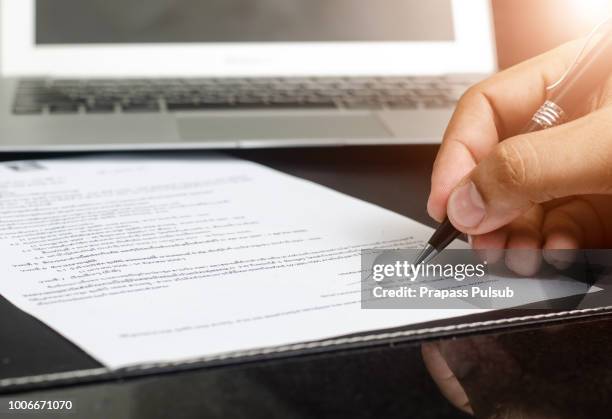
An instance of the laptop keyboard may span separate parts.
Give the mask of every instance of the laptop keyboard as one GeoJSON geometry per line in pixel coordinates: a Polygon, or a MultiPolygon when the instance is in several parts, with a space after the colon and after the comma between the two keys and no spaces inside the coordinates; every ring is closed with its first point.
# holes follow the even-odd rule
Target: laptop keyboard
{"type": "Polygon", "coordinates": [[[308,78],[248,78],[116,79],[75,80],[63,79],[24,79],[19,82],[13,108],[14,114],[66,114],[83,113],[98,114],[123,112],[128,113],[174,112],[212,110],[267,109],[397,109],[442,108],[452,107],[467,87],[475,82],[475,77],[461,76],[436,77],[308,78]]]}

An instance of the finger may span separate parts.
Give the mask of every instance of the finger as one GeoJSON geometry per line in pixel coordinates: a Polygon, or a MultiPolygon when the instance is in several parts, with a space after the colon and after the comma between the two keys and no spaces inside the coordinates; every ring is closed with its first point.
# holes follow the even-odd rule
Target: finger
{"type": "Polygon", "coordinates": [[[544,237],[544,257],[546,261],[560,270],[568,268],[574,261],[577,254],[577,250],[584,247],[593,248],[601,247],[605,240],[604,232],[605,226],[600,215],[596,209],[596,203],[591,202],[588,197],[580,197],[571,200],[561,205],[551,209],[546,214],[542,229],[544,237]]]}
{"type": "Polygon", "coordinates": [[[540,269],[542,261],[542,251],[541,253],[542,239],[541,228],[544,217],[544,211],[540,205],[533,207],[527,212],[512,222],[508,227],[507,249],[505,253],[505,262],[507,267],[518,275],[527,277],[535,275],[540,269]]]}
{"type": "Polygon", "coordinates": [[[554,128],[511,138],[498,145],[453,191],[449,199],[447,208],[449,219],[461,231],[470,234],[483,234],[497,229],[507,224],[536,204],[572,195],[593,194],[607,194],[612,192],[612,170],[610,164],[612,157],[611,108],[604,108],[579,119],[554,128]]]}
{"type": "Polygon", "coordinates": [[[472,237],[472,246],[480,256],[482,260],[490,264],[494,264],[500,261],[504,255],[507,239],[507,229],[502,228],[486,234],[472,237]]]}
{"type": "Polygon", "coordinates": [[[434,164],[431,191],[428,203],[428,212],[434,219],[441,221],[445,216],[447,199],[452,189],[473,169],[475,165],[487,155],[501,139],[516,134],[545,100],[546,87],[559,78],[570,64],[579,45],[573,42],[499,73],[469,89],[460,100],[445,133],[442,145],[434,164]]]}
{"type": "Polygon", "coordinates": [[[434,381],[438,386],[442,394],[457,408],[469,414],[473,413],[469,400],[465,391],[455,375],[442,355],[437,344],[433,343],[424,343],[421,348],[424,362],[434,381]]]}

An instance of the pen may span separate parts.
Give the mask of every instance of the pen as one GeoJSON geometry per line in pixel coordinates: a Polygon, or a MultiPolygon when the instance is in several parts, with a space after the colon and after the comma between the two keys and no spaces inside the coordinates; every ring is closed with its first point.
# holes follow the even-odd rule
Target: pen
{"type": "MultiPolygon", "coordinates": [[[[578,103],[584,99],[612,75],[612,28],[606,31],[603,36],[583,58],[579,60],[590,39],[588,38],[583,48],[572,65],[559,81],[549,87],[552,91],[545,103],[538,109],[522,132],[528,133],[556,126],[565,122],[566,115],[573,110],[578,103]]],[[[446,217],[417,257],[415,264],[426,263],[434,258],[461,234],[446,217]]],[[[609,19],[596,27],[591,36],[604,24],[610,23],[609,19]]]]}

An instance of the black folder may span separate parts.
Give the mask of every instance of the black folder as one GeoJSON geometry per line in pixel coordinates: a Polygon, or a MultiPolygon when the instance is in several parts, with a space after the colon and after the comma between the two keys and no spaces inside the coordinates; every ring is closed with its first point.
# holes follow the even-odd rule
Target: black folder
{"type": "MultiPolygon", "coordinates": [[[[603,291],[519,308],[482,313],[387,330],[379,330],[318,341],[244,351],[174,363],[163,363],[143,365],[116,370],[108,369],[43,323],[19,310],[5,299],[0,297],[0,393],[14,393],[28,390],[120,379],[192,369],[213,368],[280,358],[297,357],[313,354],[332,356],[337,352],[371,347],[378,347],[413,341],[421,341],[510,328],[518,328],[553,322],[566,322],[592,316],[612,316],[612,285],[605,280],[596,283],[603,291]]],[[[421,221],[431,223],[424,211],[424,205],[415,207],[414,202],[426,202],[429,173],[436,149],[432,146],[412,146],[407,147],[336,149],[300,149],[271,151],[267,150],[235,152],[238,157],[250,159],[288,173],[315,181],[337,190],[377,204],[421,221]],[[399,191],[404,191],[411,199],[401,199],[399,191]]],[[[33,158],[29,155],[7,156],[3,160],[33,158]]]]}

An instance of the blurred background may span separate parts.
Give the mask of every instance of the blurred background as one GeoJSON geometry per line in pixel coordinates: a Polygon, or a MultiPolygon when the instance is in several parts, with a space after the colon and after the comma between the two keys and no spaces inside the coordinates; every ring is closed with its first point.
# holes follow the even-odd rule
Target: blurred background
{"type": "Polygon", "coordinates": [[[108,114],[101,128],[112,135],[114,142],[187,141],[208,147],[214,139],[229,145],[237,141],[266,140],[266,146],[280,146],[284,140],[301,141],[308,147],[318,138],[329,144],[385,144],[438,142],[460,94],[495,70],[494,46],[498,52],[497,65],[501,70],[565,42],[585,35],[612,12],[611,0],[267,0],[29,0],[2,0],[4,5],[12,4],[12,9],[4,9],[5,34],[2,64],[5,75],[36,78],[52,75],[59,80],[22,80],[13,98],[11,89],[5,89],[5,103],[15,105],[0,126],[15,129],[2,137],[18,139],[18,144],[57,142],[82,144],[108,141],[96,135],[90,124],[103,118],[78,119],[80,114],[108,114]],[[49,120],[9,119],[22,115],[39,116],[72,114],[86,127],[77,133],[71,118],[49,120]],[[243,80],[171,80],[185,77],[242,76],[243,80]],[[260,83],[250,78],[277,75],[288,76],[273,82],[260,83]],[[219,117],[218,110],[234,112],[232,123],[219,117]],[[94,78],[110,74],[113,80],[107,84],[94,78]],[[143,116],[162,130],[136,120],[143,116]],[[241,111],[274,110],[270,115],[241,111]],[[293,110],[304,112],[296,125],[293,110]],[[330,75],[343,76],[338,80],[321,80],[330,75]],[[491,22],[495,28],[495,41],[491,36],[491,22]],[[134,79],[119,83],[120,76],[134,79]]]}
{"type": "MultiPolygon", "coordinates": [[[[128,37],[133,42],[172,41],[176,33],[176,28],[165,33],[164,28],[157,20],[147,33],[145,22],[155,18],[150,14],[161,13],[166,9],[172,9],[168,24],[184,22],[178,41],[216,39],[221,32],[226,39],[229,33],[240,34],[240,40],[248,32],[244,20],[258,20],[257,7],[261,6],[268,12],[275,9],[280,15],[289,5],[281,0],[259,0],[254,4],[208,0],[205,6],[196,0],[148,0],[145,10],[140,2],[134,1],[123,2],[115,0],[116,6],[107,0],[90,0],[85,3],[73,0],[38,1],[37,41],[41,43],[61,43],[72,37],[75,32],[85,37],[82,42],[116,42],[128,37]],[[237,23],[235,29],[226,21],[219,22],[212,16],[203,15],[194,20],[192,14],[198,7],[208,10],[216,8],[228,16],[227,8],[234,6],[237,23]],[[146,29],[133,33],[140,22],[146,29]],[[105,17],[109,10],[122,11],[105,17]],[[188,16],[175,16],[183,9],[188,16]]],[[[592,27],[612,12],[612,0],[492,0],[500,68],[504,68],[540,53],[569,40],[587,34],[592,27]]],[[[408,30],[404,25],[401,31],[405,37],[407,29],[410,39],[434,39],[442,33],[440,40],[446,39],[440,28],[430,29],[431,22],[440,21],[440,13],[447,10],[442,0],[428,0],[426,5],[420,5],[419,9],[424,15],[418,17],[410,16],[408,30]],[[437,13],[435,19],[430,13],[437,13]]],[[[306,22],[320,21],[320,28],[337,28],[338,34],[320,34],[322,38],[339,39],[344,36],[352,37],[342,32],[342,25],[331,25],[324,20],[337,15],[335,8],[360,14],[359,1],[351,0],[336,0],[332,3],[321,0],[313,0],[303,4],[303,10],[299,14],[308,14],[317,9],[322,16],[309,16],[306,22]],[[319,2],[314,8],[312,2],[319,2]]],[[[394,19],[394,13],[401,9],[403,0],[385,0],[381,5],[389,5],[374,12],[370,9],[366,11],[377,15],[367,17],[373,21],[385,20],[399,24],[407,19],[394,19]]],[[[297,27],[292,30],[305,39],[315,36],[310,27],[302,28],[297,27]]],[[[350,23],[357,18],[346,15],[344,22],[350,23]]],[[[291,7],[301,7],[299,2],[293,2],[291,7]]],[[[366,28],[358,29],[360,37],[366,28]]],[[[388,30],[391,34],[394,29],[391,24],[388,30]]]]}
{"type": "Polygon", "coordinates": [[[612,13],[612,0],[492,0],[499,64],[500,68],[505,68],[528,58],[536,55],[572,39],[588,34],[592,27],[612,13]]]}

